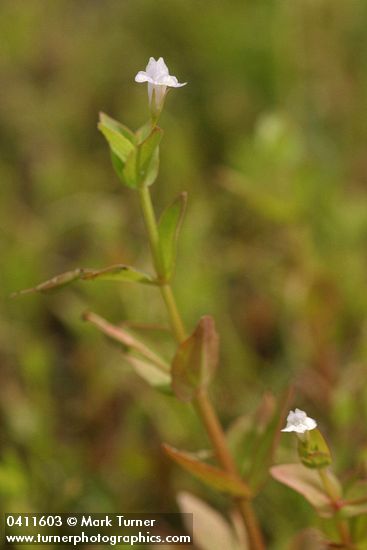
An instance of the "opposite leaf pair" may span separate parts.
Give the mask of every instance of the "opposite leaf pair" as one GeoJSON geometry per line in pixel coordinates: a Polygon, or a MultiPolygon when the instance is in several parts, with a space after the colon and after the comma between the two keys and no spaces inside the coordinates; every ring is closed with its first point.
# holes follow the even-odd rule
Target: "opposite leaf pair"
{"type": "Polygon", "coordinates": [[[163,135],[163,130],[157,126],[153,127],[150,123],[146,124],[135,133],[125,126],[104,113],[100,113],[100,120],[98,127],[105,137],[110,147],[113,166],[119,178],[124,185],[137,190],[143,186],[149,186],[153,184],[158,174],[159,164],[159,145],[163,135]]]}

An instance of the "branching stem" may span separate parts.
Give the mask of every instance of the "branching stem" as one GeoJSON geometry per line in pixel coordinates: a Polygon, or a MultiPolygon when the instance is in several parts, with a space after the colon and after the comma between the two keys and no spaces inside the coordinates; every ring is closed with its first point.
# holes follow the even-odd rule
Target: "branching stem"
{"type": "MultiPolygon", "coordinates": [[[[187,337],[183,322],[177,306],[171,285],[165,281],[163,265],[159,244],[159,236],[157,222],[148,187],[142,187],[139,191],[139,198],[149,242],[154,265],[158,279],[161,283],[160,289],[169,317],[173,335],[178,343],[182,343],[187,337]]],[[[239,476],[234,460],[228,448],[224,432],[217,415],[206,390],[202,390],[198,395],[195,402],[195,408],[205,428],[214,450],[218,461],[225,471],[239,476]]],[[[250,501],[245,499],[236,499],[236,503],[244,520],[251,550],[265,550],[263,538],[250,501]]]]}

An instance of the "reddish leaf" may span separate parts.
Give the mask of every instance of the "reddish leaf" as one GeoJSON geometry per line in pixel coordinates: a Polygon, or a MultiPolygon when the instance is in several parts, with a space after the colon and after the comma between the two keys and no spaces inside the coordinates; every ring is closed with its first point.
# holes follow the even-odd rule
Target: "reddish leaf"
{"type": "Polygon", "coordinates": [[[218,363],[219,347],[219,340],[212,317],[208,316],[204,316],[200,320],[195,330],[178,348],[172,364],[172,384],[173,390],[177,397],[183,401],[191,401],[199,390],[207,387],[216,369],[218,363]]]}
{"type": "Polygon", "coordinates": [[[231,494],[232,496],[249,498],[251,495],[250,490],[242,480],[231,474],[223,471],[206,463],[201,462],[188,453],[180,451],[166,444],[163,444],[163,449],[169,457],[193,475],[208,485],[215,489],[225,493],[231,494]]]}
{"type": "Polygon", "coordinates": [[[110,323],[103,318],[92,312],[87,312],[83,314],[83,319],[90,322],[94,325],[109,337],[121,343],[128,348],[139,353],[142,356],[158,367],[163,372],[169,372],[169,367],[166,362],[146,345],[125,329],[121,328],[110,323]]]}
{"type": "MultiPolygon", "coordinates": [[[[286,485],[302,495],[316,510],[321,517],[330,517],[335,513],[335,509],[326,493],[317,471],[308,468],[300,464],[282,464],[284,465],[273,466],[270,470],[271,475],[278,481],[286,485]]],[[[331,472],[327,472],[330,481],[335,488],[339,486],[338,481],[331,472]]]]}
{"type": "Polygon", "coordinates": [[[143,359],[138,358],[128,353],[124,354],[124,358],[132,367],[137,374],[149,384],[153,387],[161,391],[166,394],[172,394],[171,385],[171,378],[169,374],[160,369],[153,363],[143,359]]]}

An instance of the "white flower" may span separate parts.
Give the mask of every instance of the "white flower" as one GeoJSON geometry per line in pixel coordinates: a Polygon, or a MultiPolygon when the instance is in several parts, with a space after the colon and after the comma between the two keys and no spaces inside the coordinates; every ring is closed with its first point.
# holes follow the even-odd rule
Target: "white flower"
{"type": "Polygon", "coordinates": [[[148,90],[149,102],[154,112],[158,113],[161,111],[167,90],[167,87],[179,88],[185,85],[188,83],[179,83],[176,77],[169,74],[168,68],[165,63],[162,57],[160,57],[157,62],[152,56],[150,58],[145,71],[139,71],[135,77],[135,81],[139,83],[148,83],[148,90]],[[152,105],[152,100],[154,101],[154,105],[152,105]]]}
{"type": "Polygon", "coordinates": [[[280,431],[285,432],[292,432],[303,433],[315,429],[317,426],[317,422],[313,419],[307,416],[305,412],[297,408],[296,408],[294,412],[290,411],[287,418],[287,424],[285,428],[280,431]]]}

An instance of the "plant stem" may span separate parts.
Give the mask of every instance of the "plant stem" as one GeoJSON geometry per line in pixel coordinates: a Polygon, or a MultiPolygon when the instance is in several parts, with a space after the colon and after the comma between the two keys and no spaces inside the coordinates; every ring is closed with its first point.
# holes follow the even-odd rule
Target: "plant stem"
{"type": "Polygon", "coordinates": [[[149,189],[148,187],[144,186],[139,189],[139,198],[147,233],[154,265],[158,277],[161,278],[163,274],[162,260],[159,245],[159,238],[158,227],[149,189]]]}
{"type": "Polygon", "coordinates": [[[186,338],[186,332],[180,315],[177,306],[171,285],[167,284],[163,284],[160,288],[162,296],[165,302],[166,307],[169,314],[171,325],[176,339],[179,343],[183,342],[186,338]]]}
{"type": "MultiPolygon", "coordinates": [[[[222,466],[224,470],[239,477],[236,465],[229,451],[223,430],[214,408],[209,399],[207,392],[205,390],[200,392],[197,396],[195,404],[200,417],[202,420],[214,448],[218,461],[222,466]]],[[[236,502],[244,521],[246,528],[250,544],[250,548],[254,550],[264,550],[265,546],[259,526],[251,504],[249,500],[240,497],[236,502]]]]}
{"type": "Polygon", "coordinates": [[[155,214],[151,199],[149,188],[144,186],[139,191],[139,195],[141,207],[148,237],[154,265],[160,284],[160,290],[168,312],[172,330],[177,341],[181,342],[186,339],[185,329],[175,301],[171,286],[170,284],[164,281],[164,270],[159,245],[159,236],[157,223],[155,214]]]}
{"type": "Polygon", "coordinates": [[[224,433],[217,416],[205,390],[201,390],[197,396],[195,404],[198,413],[202,419],[207,432],[210,436],[218,461],[225,469],[227,471],[236,475],[236,466],[232,457],[228,450],[224,433]]]}
{"type": "MultiPolygon", "coordinates": [[[[349,548],[350,549],[354,548],[351,537],[348,524],[345,519],[341,519],[337,511],[334,517],[336,526],[339,532],[340,539],[343,544],[345,548],[349,548]]],[[[332,503],[337,504],[339,497],[330,481],[328,477],[326,468],[319,468],[318,471],[325,490],[330,499],[332,503]]]]}
{"type": "MultiPolygon", "coordinates": [[[[142,187],[139,191],[139,197],[155,269],[160,283],[160,290],[167,309],[173,334],[180,345],[187,337],[183,322],[177,306],[171,285],[165,280],[162,260],[159,245],[159,236],[156,218],[148,187],[142,187]]],[[[229,451],[223,429],[213,406],[206,391],[202,389],[197,396],[195,402],[195,408],[206,430],[218,460],[225,471],[240,477],[233,459],[229,451]]],[[[265,550],[265,544],[257,520],[249,500],[238,498],[236,502],[245,524],[251,550],[265,550]]]]}

